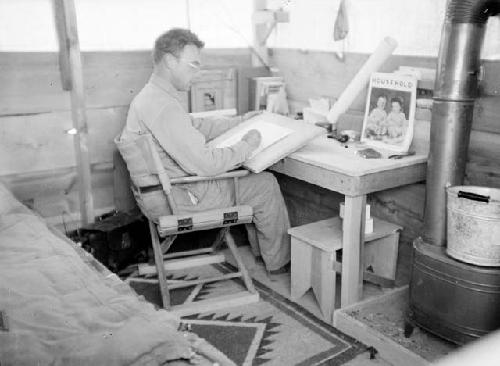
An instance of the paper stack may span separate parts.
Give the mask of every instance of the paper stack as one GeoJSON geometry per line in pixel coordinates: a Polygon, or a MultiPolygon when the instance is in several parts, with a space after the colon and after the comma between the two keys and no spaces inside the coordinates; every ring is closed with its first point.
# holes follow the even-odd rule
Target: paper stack
{"type": "Polygon", "coordinates": [[[330,100],[326,98],[322,98],[318,99],[309,99],[310,106],[303,108],[303,113],[304,121],[314,124],[320,122],[328,122],[327,117],[328,112],[330,108],[330,100]]]}

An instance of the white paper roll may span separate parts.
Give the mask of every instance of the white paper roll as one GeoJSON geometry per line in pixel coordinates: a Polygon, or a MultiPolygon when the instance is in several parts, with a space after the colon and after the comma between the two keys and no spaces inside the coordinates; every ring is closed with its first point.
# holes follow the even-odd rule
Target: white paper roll
{"type": "Polygon", "coordinates": [[[379,45],[377,48],[361,68],[353,79],[330,110],[327,116],[328,121],[335,125],[339,117],[342,113],[346,112],[356,97],[368,83],[372,73],[377,71],[392,53],[397,46],[397,41],[390,37],[386,37],[379,45]]]}

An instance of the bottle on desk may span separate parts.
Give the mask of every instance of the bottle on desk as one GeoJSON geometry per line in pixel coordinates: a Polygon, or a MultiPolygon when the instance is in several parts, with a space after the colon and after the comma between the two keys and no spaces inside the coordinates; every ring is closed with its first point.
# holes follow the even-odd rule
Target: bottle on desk
{"type": "MultiPolygon", "coordinates": [[[[365,220],[365,234],[370,234],[373,232],[374,226],[374,222],[370,212],[370,205],[368,204],[367,203],[365,213],[366,211],[365,220]]],[[[345,207],[343,202],[340,203],[340,208],[339,217],[343,220],[345,207]]]]}

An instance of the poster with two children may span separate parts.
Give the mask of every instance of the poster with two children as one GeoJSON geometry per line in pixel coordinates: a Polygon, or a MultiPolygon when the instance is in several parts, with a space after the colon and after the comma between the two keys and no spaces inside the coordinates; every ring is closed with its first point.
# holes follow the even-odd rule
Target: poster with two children
{"type": "Polygon", "coordinates": [[[376,148],[398,152],[405,152],[409,149],[413,136],[413,129],[415,112],[416,94],[416,79],[412,76],[384,73],[375,73],[371,76],[361,137],[361,141],[376,148]]]}

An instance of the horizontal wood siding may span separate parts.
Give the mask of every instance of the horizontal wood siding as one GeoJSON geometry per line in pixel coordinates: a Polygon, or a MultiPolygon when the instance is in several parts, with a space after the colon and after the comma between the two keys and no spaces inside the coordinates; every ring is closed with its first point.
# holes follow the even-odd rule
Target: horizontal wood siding
{"type": "MultiPolygon", "coordinates": [[[[65,130],[72,128],[71,111],[58,111],[57,112],[3,117],[0,118],[0,165],[2,175],[18,174],[71,167],[75,165],[75,154],[73,146],[73,136],[66,134],[65,130]]],[[[88,123],[90,159],[92,163],[111,163],[114,146],[113,139],[121,129],[126,118],[128,107],[110,107],[99,109],[89,109],[87,113],[88,123]]]]}
{"type": "MultiPolygon", "coordinates": [[[[34,113],[43,113],[70,109],[69,93],[62,90],[58,62],[58,57],[56,53],[12,53],[0,52],[0,98],[2,102],[0,106],[0,116],[34,113]]],[[[123,106],[128,106],[133,97],[138,93],[147,81],[152,71],[151,55],[149,51],[139,51],[135,52],[92,52],[82,53],[82,57],[86,103],[88,109],[123,106]]],[[[202,57],[204,68],[225,68],[250,65],[250,54],[248,50],[215,50],[204,50],[202,57]]]]}
{"type": "MultiPolygon", "coordinates": [[[[292,49],[273,49],[271,61],[280,71],[286,81],[286,88],[289,99],[298,106],[303,106],[309,98],[326,97],[337,99],[350,82],[370,55],[349,53],[345,55],[344,61],[339,61],[334,53],[317,51],[304,51],[292,49]]],[[[500,133],[500,76],[500,61],[484,61],[484,77],[480,84],[481,96],[477,101],[474,114],[473,129],[480,131],[500,133]]],[[[436,68],[436,59],[428,57],[402,56],[391,56],[383,65],[379,72],[391,72],[398,69],[400,65],[419,67],[436,68]]],[[[357,97],[349,109],[357,111],[364,111],[365,107],[367,87],[357,97]]]]}
{"type": "MultiPolygon", "coordinates": [[[[365,54],[346,54],[344,61],[340,61],[332,52],[308,51],[292,49],[272,49],[271,64],[278,68],[286,81],[286,88],[291,108],[295,113],[308,104],[308,98],[328,97],[334,100],[338,98],[369,56],[365,54]]],[[[500,188],[500,61],[483,61],[484,77],[480,84],[481,95],[476,102],[468,155],[465,184],[478,185],[500,188]]],[[[403,243],[409,243],[422,232],[425,196],[425,184],[415,184],[377,193],[369,196],[373,214],[404,227],[401,237],[403,243]]],[[[297,224],[318,220],[329,214],[334,215],[339,198],[329,192],[311,188],[309,184],[299,181],[291,183],[288,179],[280,177],[285,197],[291,213],[292,223],[297,224]],[[305,208],[306,214],[299,211],[301,207],[305,208]],[[302,191],[310,193],[296,193],[302,191]]],[[[436,68],[436,59],[427,57],[391,56],[381,68],[380,72],[392,72],[402,65],[409,66],[431,68],[436,68]]],[[[339,129],[360,128],[365,107],[367,87],[354,101],[348,113],[339,120],[339,129]]],[[[430,121],[417,121],[413,142],[420,147],[428,145],[430,121]]],[[[421,117],[430,119],[430,113],[420,113],[421,117]]]]}
{"type": "MultiPolygon", "coordinates": [[[[57,53],[36,53],[0,52],[0,180],[4,181],[21,200],[32,206],[44,216],[75,216],[78,211],[78,204],[76,166],[72,137],[63,131],[72,128],[70,94],[62,89],[57,53]]],[[[83,73],[89,133],[89,148],[92,167],[92,186],[96,211],[113,208],[113,164],[114,138],[123,127],[130,102],[146,83],[152,71],[151,51],[82,52],[83,73]]],[[[249,49],[204,49],[202,55],[203,68],[212,69],[249,67],[252,63],[249,49]]],[[[228,86],[224,100],[236,105],[236,89],[228,86]]],[[[232,79],[237,79],[233,72],[228,72],[232,79]]]]}

